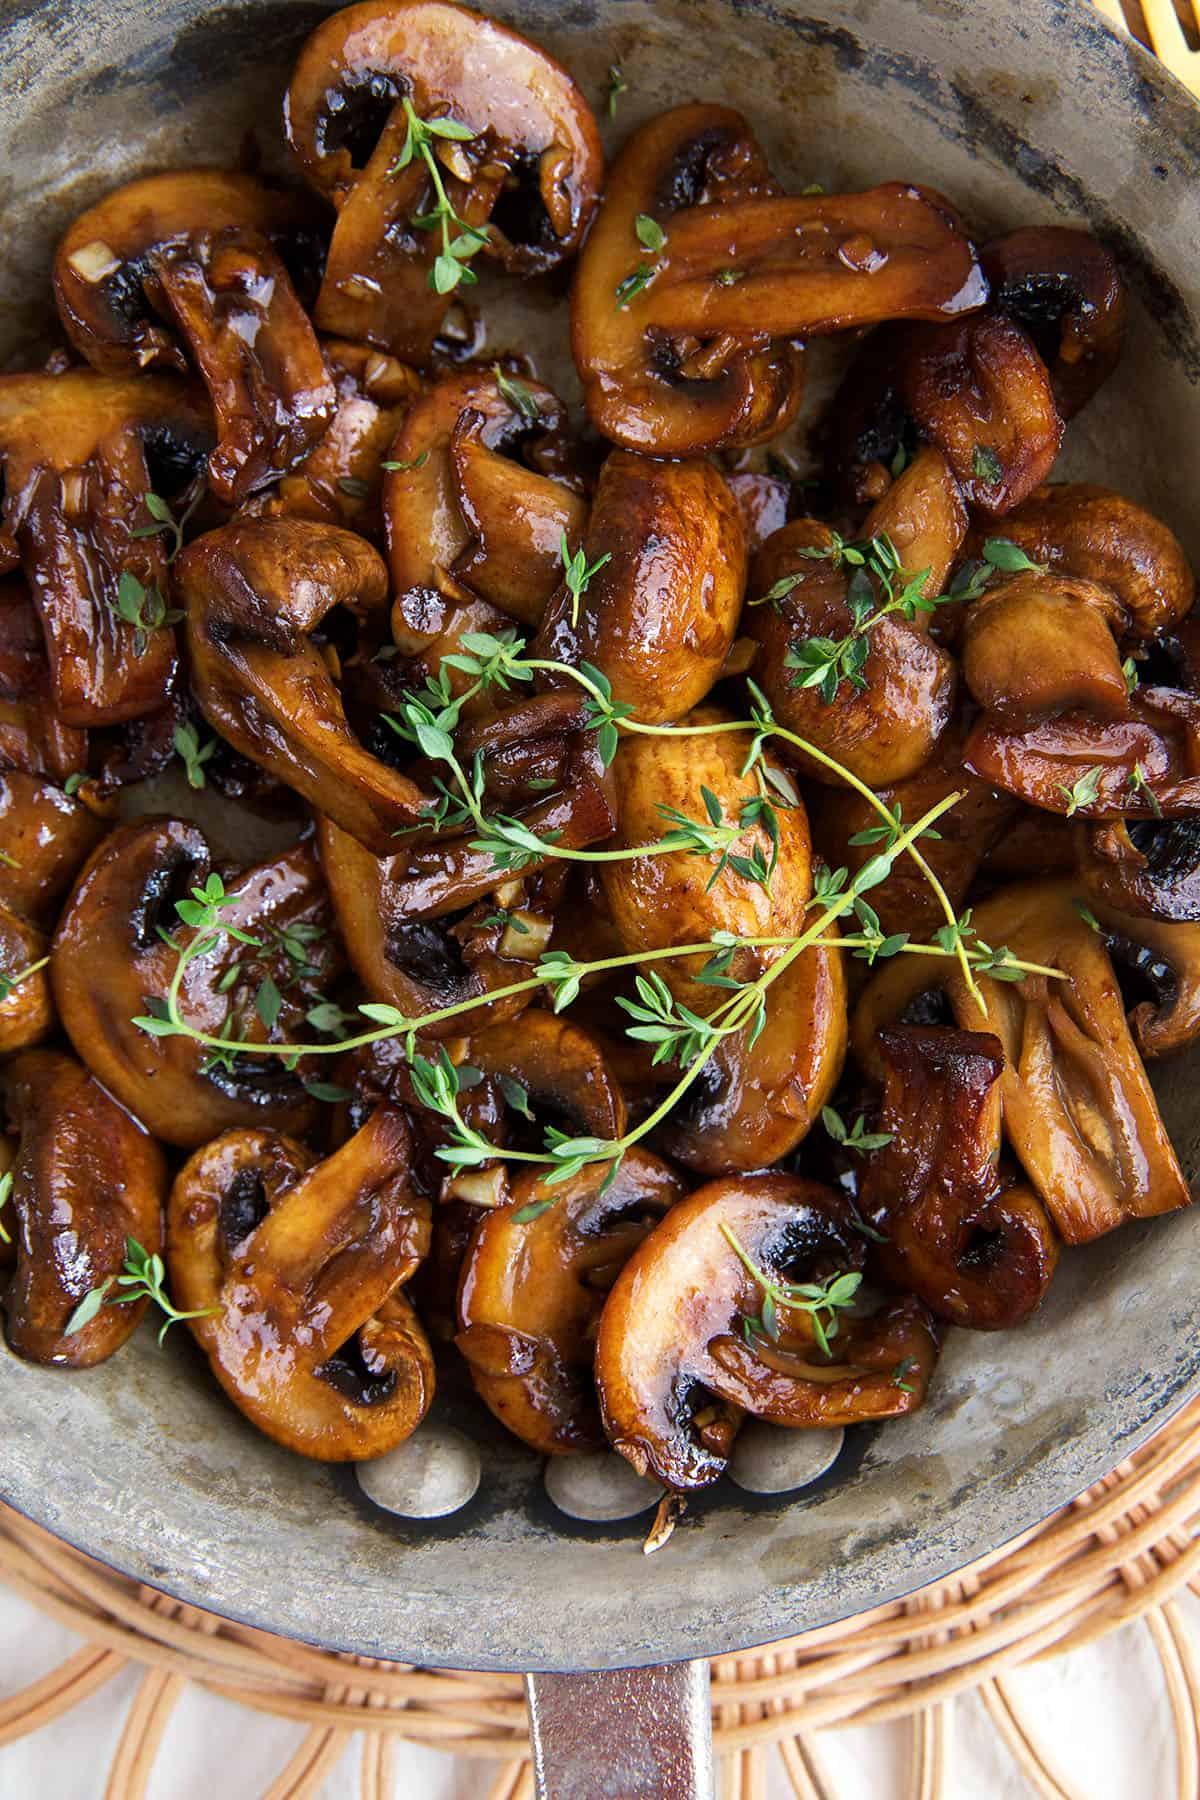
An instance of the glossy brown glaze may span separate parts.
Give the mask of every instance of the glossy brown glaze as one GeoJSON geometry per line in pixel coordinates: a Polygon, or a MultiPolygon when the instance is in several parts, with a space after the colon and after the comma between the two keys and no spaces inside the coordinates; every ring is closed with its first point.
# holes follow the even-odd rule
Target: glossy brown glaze
{"type": "Polygon", "coordinates": [[[1125,291],[1115,257],[1107,247],[1085,232],[1063,227],[1024,227],[992,240],[984,247],[982,259],[995,308],[1016,318],[1033,338],[1048,367],[1057,405],[1064,420],[1075,416],[1113,372],[1120,358],[1126,323],[1125,291]]]}
{"type": "Polygon", "coordinates": [[[777,192],[761,149],[742,115],[725,107],[693,104],[676,108],[649,121],[631,135],[607,175],[604,200],[579,260],[571,300],[572,348],[591,422],[606,438],[627,449],[655,455],[682,456],[761,442],[786,429],[799,407],[803,383],[799,351],[756,327],[747,337],[723,332],[701,341],[690,328],[677,334],[652,327],[636,297],[621,305],[624,286],[653,264],[637,236],[636,219],[644,214],[669,235],[676,217],[688,209],[763,199],[777,192]]]}
{"type": "MultiPolygon", "coordinates": [[[[185,947],[195,933],[176,918],[174,902],[205,881],[211,867],[208,843],[195,825],[153,819],[120,826],[98,847],[67,902],[52,947],[52,985],[62,1022],[77,1052],[97,1077],[158,1137],[189,1149],[227,1128],[264,1122],[292,1131],[305,1129],[317,1110],[301,1085],[309,1070],[289,1074],[281,1056],[255,1058],[252,1050],[227,1069],[187,1036],[152,1037],[132,1023],[153,1002],[163,1004],[178,958],[159,934],[160,928],[185,947]]],[[[302,845],[225,883],[233,902],[220,918],[257,938],[249,947],[227,937],[188,965],[179,991],[181,1012],[196,1031],[245,1039],[251,1044],[294,1037],[321,983],[341,969],[342,952],[330,933],[331,911],[312,846],[302,845]],[[254,1005],[259,983],[269,973],[282,995],[278,1020],[268,1033],[254,1005]],[[305,974],[288,953],[280,932],[294,926],[312,928],[305,974]],[[221,983],[232,966],[238,975],[224,992],[221,983]]]]}
{"type": "Polygon", "coordinates": [[[621,1137],[627,1124],[626,1099],[615,1071],[599,1038],[571,1020],[534,1007],[515,1019],[501,1019],[470,1034],[469,1061],[489,1077],[516,1082],[523,1090],[534,1114],[542,1113],[552,1122],[561,1117],[569,1135],[596,1137],[606,1141],[621,1137]]]}
{"type": "Polygon", "coordinates": [[[408,1279],[429,1246],[429,1207],[414,1194],[409,1179],[410,1135],[402,1113],[380,1108],[344,1146],[321,1163],[303,1146],[269,1129],[228,1132],[195,1154],[176,1178],[169,1202],[166,1255],[178,1305],[214,1311],[189,1323],[225,1393],[261,1431],[299,1453],[324,1461],[360,1460],[382,1454],[410,1435],[429,1409],[434,1389],[433,1354],[411,1308],[397,1289],[408,1279]]]}
{"type": "Polygon", "coordinates": [[[0,845],[5,857],[0,862],[0,904],[25,917],[42,922],[53,916],[57,903],[69,887],[83,862],[105,833],[105,823],[58,786],[13,768],[0,774],[0,845]]]}
{"type": "Polygon", "coordinates": [[[104,1306],[90,1322],[68,1337],[64,1331],[78,1305],[93,1288],[115,1281],[122,1270],[130,1237],[152,1254],[160,1251],[167,1176],[162,1151],[74,1059],[56,1052],[35,1050],[15,1058],[3,1072],[9,1127],[21,1140],[13,1168],[12,1203],[16,1226],[16,1266],[3,1298],[8,1340],[15,1352],[34,1361],[84,1368],[103,1361],[128,1339],[145,1311],[145,1302],[104,1306]]]}
{"type": "Polygon", "coordinates": [[[629,1255],[686,1190],[680,1178],[658,1158],[636,1147],[626,1155],[611,1186],[602,1194],[604,1167],[594,1167],[551,1189],[533,1173],[516,1181],[510,1204],[486,1213],[475,1229],[460,1276],[458,1346],[468,1362],[476,1392],[509,1430],[543,1455],[600,1448],[605,1441],[597,1410],[592,1373],[595,1331],[607,1291],[629,1255]],[[552,1202],[534,1218],[523,1221],[516,1215],[542,1201],[552,1202]]]}
{"type": "Polygon", "coordinates": [[[494,20],[442,0],[364,0],[335,14],[313,31],[296,61],[285,102],[285,132],[305,175],[339,209],[315,316],[321,328],[383,346],[426,364],[450,300],[433,292],[426,280],[440,242],[411,224],[433,204],[432,187],[420,158],[393,172],[408,132],[400,98],[407,96],[421,119],[449,115],[475,135],[443,156],[446,189],[460,219],[489,231],[489,252],[512,274],[549,270],[576,251],[595,208],[603,157],[593,115],[568,73],[548,54],[494,20]],[[392,108],[363,162],[357,161],[337,116],[365,90],[392,108]]]}
{"type": "Polygon", "coordinates": [[[960,648],[963,677],[973,699],[994,721],[1020,728],[1078,708],[1100,720],[1123,719],[1129,716],[1129,698],[1118,644],[1127,616],[1112,590],[1088,581],[1026,571],[996,582],[965,610],[960,648]]]}
{"type": "Polygon", "coordinates": [[[535,643],[535,653],[567,664],[592,663],[610,680],[614,700],[647,724],[675,721],[704,699],[725,662],[737,630],[745,583],[746,547],[740,512],[724,480],[710,464],[697,460],[666,464],[615,450],[604,463],[582,545],[589,566],[601,563],[577,602],[564,584],[557,587],[535,643]]]}
{"type": "Polygon", "coordinates": [[[1089,895],[1089,912],[1098,920],[1106,948],[1118,972],[1128,973],[1135,997],[1126,1014],[1138,1051],[1146,1060],[1179,1052],[1200,1037],[1200,923],[1159,920],[1131,914],[1094,895],[1089,895]]]}
{"type": "MultiPolygon", "coordinates": [[[[860,533],[865,541],[886,535],[898,554],[901,565],[910,576],[929,571],[922,592],[930,600],[942,594],[967,532],[968,516],[962,490],[944,455],[931,445],[920,449],[869,512],[860,533]]],[[[915,623],[927,626],[930,615],[918,612],[915,623]]]]}

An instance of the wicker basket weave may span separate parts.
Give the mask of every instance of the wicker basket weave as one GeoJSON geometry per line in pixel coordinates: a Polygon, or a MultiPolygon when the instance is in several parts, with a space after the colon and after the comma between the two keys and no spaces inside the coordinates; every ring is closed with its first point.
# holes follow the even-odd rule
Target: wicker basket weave
{"type": "MultiPolygon", "coordinates": [[[[1020,1664],[1083,1646],[1131,1620],[1143,1618],[1161,1661],[1175,1726],[1179,1794],[1200,1792],[1196,1722],[1200,1714],[1200,1671],[1176,1601],[1185,1584],[1200,1593],[1200,1545],[1191,1535],[1200,1518],[1200,1401],[1180,1413],[1148,1446],[1068,1507],[1012,1544],[914,1597],[746,1655],[713,1663],[713,1722],[728,1800],[762,1800],[768,1756],[779,1754],[799,1800],[832,1800],[813,1738],[818,1727],[913,1720],[912,1791],[917,1800],[935,1800],[943,1791],[947,1705],[965,1690],[978,1689],[993,1722],[1038,1795],[1063,1800],[1069,1792],[1023,1718],[1004,1677],[1020,1664]]],[[[362,1732],[361,1800],[391,1800],[390,1755],[397,1738],[496,1763],[491,1800],[525,1800],[533,1791],[521,1677],[430,1670],[334,1655],[221,1621],[100,1568],[10,1512],[0,1510],[0,1581],[85,1639],[85,1645],[51,1673],[0,1704],[0,1746],[59,1717],[133,1662],[145,1669],[111,1768],[108,1800],[143,1800],[169,1714],[188,1680],[234,1701],[308,1726],[307,1736],[262,1800],[298,1800],[315,1793],[355,1732],[362,1732]]]]}

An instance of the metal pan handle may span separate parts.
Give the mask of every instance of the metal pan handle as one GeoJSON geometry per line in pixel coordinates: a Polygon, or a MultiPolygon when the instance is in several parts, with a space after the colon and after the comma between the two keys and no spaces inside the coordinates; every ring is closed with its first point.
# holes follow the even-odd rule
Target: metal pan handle
{"type": "Polygon", "coordinates": [[[599,1800],[600,1795],[621,1800],[715,1800],[708,1661],[696,1661],[638,1669],[576,1674],[535,1674],[526,1677],[533,1755],[539,1800],[599,1800]]]}

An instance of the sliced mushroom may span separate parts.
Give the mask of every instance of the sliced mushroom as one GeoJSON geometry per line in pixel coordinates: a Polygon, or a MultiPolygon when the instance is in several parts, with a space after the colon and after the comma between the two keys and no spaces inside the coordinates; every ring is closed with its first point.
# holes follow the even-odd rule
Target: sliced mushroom
{"type": "Polygon", "coordinates": [[[1115,258],[1105,246],[1085,232],[1063,227],[1020,228],[986,244],[982,262],[990,287],[992,305],[1017,319],[1030,334],[1047,366],[1060,414],[1067,420],[1075,416],[1113,372],[1120,358],[1126,318],[1125,292],[1115,258]]]}
{"type": "Polygon", "coordinates": [[[53,1030],[55,1016],[47,970],[36,965],[45,961],[49,941],[42,930],[0,901],[0,1054],[16,1051],[39,1042],[53,1030]]]}
{"type": "Polygon", "coordinates": [[[308,179],[336,205],[339,214],[314,315],[322,329],[383,346],[415,362],[426,364],[451,299],[429,281],[442,234],[413,228],[431,209],[435,196],[421,157],[399,163],[409,130],[405,99],[424,121],[448,115],[473,135],[467,141],[436,141],[444,186],[460,220],[487,235],[487,252],[515,275],[546,271],[576,251],[593,213],[602,172],[602,154],[593,115],[568,73],[548,54],[494,20],[443,0],[362,0],[327,19],[308,38],[295,65],[285,102],[286,136],[308,179]]]}
{"type": "Polygon", "coordinates": [[[516,1019],[502,1019],[471,1034],[468,1059],[488,1077],[520,1085],[533,1112],[545,1122],[565,1127],[568,1135],[594,1137],[607,1141],[621,1137],[628,1121],[622,1087],[599,1039],[567,1018],[533,1007],[516,1019]]]}
{"type": "Polygon", "coordinates": [[[164,621],[171,596],[163,537],[133,534],[150,521],[143,498],[153,487],[146,456],[174,458],[176,473],[168,500],[183,470],[212,443],[206,408],[194,392],[169,376],[120,377],[74,369],[58,375],[0,376],[0,456],[3,460],[6,522],[13,531],[45,632],[55,709],[67,726],[108,725],[149,712],[160,706],[175,665],[175,634],[164,621]],[[147,624],[141,628],[119,613],[122,579],[147,624]]]}
{"type": "Polygon", "coordinates": [[[45,922],[104,832],[104,823],[60,788],[23,771],[11,770],[0,775],[0,905],[36,922],[45,922]]]}
{"type": "Polygon", "coordinates": [[[1119,973],[1126,973],[1135,996],[1126,1016],[1139,1052],[1145,1058],[1156,1058],[1183,1050],[1200,1035],[1200,924],[1158,920],[1126,912],[1100,896],[1089,895],[1086,910],[1099,921],[1104,944],[1119,973]]]}
{"type": "Polygon", "coordinates": [[[1173,922],[1200,922],[1200,815],[1189,813],[1173,818],[1104,822],[1082,828],[1077,839],[1079,876],[1087,894],[1119,910],[1144,918],[1173,922]]]}
{"type": "Polygon", "coordinates": [[[1004,1060],[999,1040],[989,1034],[938,1027],[903,1026],[879,1032],[878,1047],[887,1074],[876,1128],[890,1140],[869,1156],[859,1191],[863,1214],[883,1240],[877,1257],[889,1280],[915,1293],[940,1317],[973,1329],[1006,1329],[1021,1323],[1039,1305],[1057,1265],[1058,1245],[1043,1208],[1027,1186],[1006,1181],[998,1166],[1001,1138],[1000,1081],[1004,1060]]]}
{"type": "Polygon", "coordinates": [[[974,700],[999,724],[1021,728],[1078,708],[1101,720],[1127,718],[1130,704],[1118,643],[1127,618],[1113,591],[1091,582],[1050,574],[1022,571],[994,584],[967,608],[962,627],[961,659],[964,679],[974,700]]]}
{"type": "Polygon", "coordinates": [[[678,1490],[704,1487],[721,1475],[733,1434],[726,1419],[717,1418],[715,1443],[701,1421],[714,1394],[736,1407],[792,1425],[835,1425],[909,1412],[921,1403],[936,1354],[936,1336],[925,1310],[910,1299],[886,1308],[872,1320],[839,1323],[828,1358],[818,1351],[805,1315],[780,1317],[786,1331],[779,1344],[744,1342],[743,1324],[761,1315],[765,1295],[724,1232],[731,1232],[744,1252],[770,1279],[815,1282],[862,1268],[865,1242],[854,1233],[847,1204],[831,1190],[793,1176],[769,1172],[714,1181],[675,1206],[625,1264],[606,1301],[597,1338],[596,1375],[604,1427],[613,1446],[639,1470],[678,1490]],[[914,1363],[903,1387],[894,1378],[901,1360],[914,1363]]]}
{"type": "Polygon", "coordinates": [[[669,237],[675,218],[691,207],[705,212],[717,202],[743,203],[777,193],[762,152],[742,114],[723,107],[693,104],[658,115],[633,133],[609,172],[602,206],[578,262],[571,303],[572,346],[590,418],[603,435],[628,450],[663,456],[683,456],[762,442],[782,432],[796,415],[804,386],[799,350],[756,327],[746,336],[722,331],[701,342],[689,327],[678,335],[650,326],[632,289],[653,266],[636,228],[644,216],[669,237]]]}
{"type": "Polygon", "coordinates": [[[727,474],[726,483],[739,509],[745,535],[747,552],[753,555],[771,535],[787,523],[791,507],[791,485],[789,481],[774,475],[750,472],[727,474]]]}
{"type": "MultiPolygon", "coordinates": [[[[717,874],[718,858],[682,849],[601,864],[600,873],[607,909],[627,953],[709,941],[715,929],[746,937],[790,938],[801,932],[811,887],[811,847],[803,805],[778,804],[778,862],[768,888],[727,866],[717,874]]],[[[623,738],[614,767],[620,800],[620,827],[614,846],[623,848],[656,843],[674,827],[673,811],[696,818],[703,786],[714,796],[725,823],[740,822],[744,807],[761,796],[756,774],[742,774],[751,740],[739,732],[674,737],[630,736],[623,738]]],[[[679,956],[653,965],[676,997],[703,1016],[722,1000],[723,989],[696,980],[705,959],[679,956]]],[[[734,842],[733,854],[770,864],[775,849],[762,824],[752,820],[734,842]]],[[[728,972],[735,980],[754,976],[783,954],[781,948],[738,949],[728,972]]],[[[710,708],[688,715],[690,724],[718,724],[723,716],[710,708]]]]}
{"type": "MultiPolygon", "coordinates": [[[[151,1037],[132,1022],[165,1000],[178,955],[160,932],[185,949],[195,933],[177,921],[174,903],[206,880],[212,866],[207,841],[196,827],[176,821],[152,819],[119,827],[103,842],[81,875],[62,915],[52,950],[52,984],[60,1016],[75,1049],[104,1085],[160,1138],[188,1149],[230,1127],[262,1122],[302,1132],[316,1110],[301,1084],[308,1069],[290,1073],[281,1056],[255,1057],[252,1049],[227,1066],[186,1036],[151,1037]]],[[[283,1040],[317,1001],[319,987],[340,970],[341,954],[329,931],[332,915],[312,846],[304,844],[225,883],[231,902],[219,919],[258,939],[259,948],[223,936],[212,952],[189,962],[179,992],[180,1014],[199,1032],[257,1042],[283,1040]],[[269,974],[281,998],[276,1024],[268,1029],[255,1005],[260,982],[269,974]],[[288,951],[302,941],[308,960],[302,967],[288,951]]]]}
{"type": "Polygon", "coordinates": [[[1145,509],[1109,489],[1089,484],[1069,483],[1042,488],[1004,520],[1004,535],[1034,560],[1063,575],[1096,583],[1113,590],[1139,636],[1148,637],[1164,632],[1191,610],[1195,594],[1195,579],[1182,547],[1168,527],[1145,509]]]}
{"type": "Polygon", "coordinates": [[[496,372],[475,370],[441,378],[409,410],[389,452],[384,498],[389,560],[398,603],[410,589],[430,589],[456,593],[464,586],[524,623],[536,626],[562,574],[560,543],[578,544],[586,518],[586,504],[564,481],[547,473],[561,464],[566,413],[554,393],[537,382],[502,385],[496,372]]]}
{"type": "Polygon", "coordinates": [[[613,698],[647,724],[675,721],[704,699],[722,669],[736,634],[745,580],[745,535],[736,503],[719,473],[704,461],[661,463],[617,451],[604,463],[582,549],[594,572],[582,597],[561,586],[550,602],[534,648],[537,654],[573,665],[588,660],[610,680],[613,698]]]}
{"type": "Polygon", "coordinates": [[[84,766],[88,755],[88,733],[63,724],[54,708],[44,633],[35,607],[23,580],[0,578],[0,765],[34,775],[44,775],[60,782],[84,766]]]}
{"type": "Polygon", "coordinates": [[[401,1113],[381,1107],[349,1141],[321,1163],[295,1141],[270,1130],[229,1131],[193,1155],[175,1181],[168,1208],[167,1259],[177,1303],[209,1314],[190,1320],[191,1328],[227,1396],[259,1429],[289,1449],[322,1461],[360,1460],[380,1455],[408,1437],[427,1413],[435,1389],[432,1353],[411,1307],[398,1291],[429,1248],[429,1209],[410,1184],[411,1135],[401,1113]]]}
{"type": "Polygon", "coordinates": [[[709,1177],[763,1168],[789,1154],[803,1140],[832,1096],[843,1067],[847,1041],[846,980],[842,952],[835,947],[815,946],[802,952],[767,991],[765,1025],[752,1045],[747,1030],[723,1039],[680,1103],[671,1112],[656,1138],[668,1155],[709,1177]]]}
{"type": "MultiPolygon", "coordinates": [[[[800,686],[804,674],[786,660],[797,645],[811,638],[842,639],[854,630],[846,570],[835,565],[830,528],[803,518],[788,525],[765,545],[754,561],[745,629],[760,647],[752,669],[780,723],[837,760],[873,788],[904,781],[929,760],[951,716],[955,682],[954,662],[920,626],[895,613],[876,621],[868,635],[869,650],[856,683],[842,678],[831,701],[816,688],[800,686]],[[796,577],[793,587],[774,602],[765,598],[778,583],[796,577]]],[[[787,750],[814,780],[835,782],[842,780],[798,750],[787,750]]]]}
{"type": "Polygon", "coordinates": [[[636,1148],[627,1153],[611,1185],[603,1193],[606,1169],[592,1166],[554,1188],[532,1174],[515,1183],[511,1203],[485,1214],[476,1228],[462,1269],[459,1304],[460,1331],[455,1341],[468,1362],[476,1392],[508,1429],[539,1453],[549,1455],[600,1448],[605,1441],[596,1405],[593,1379],[594,1335],[606,1293],[622,1264],[663,1215],[686,1191],[680,1178],[659,1158],[636,1148]],[[531,1208],[537,1216],[520,1217],[531,1208]]]}
{"type": "MultiPolygon", "coordinates": [[[[893,546],[904,569],[914,574],[929,571],[922,591],[929,600],[942,594],[966,534],[968,519],[962,492],[945,456],[934,447],[921,448],[868,513],[861,534],[866,541],[885,535],[893,546]]],[[[931,615],[918,613],[915,623],[925,625],[931,615]]]]}
{"type": "Polygon", "coordinates": [[[193,691],[209,723],[240,752],[282,780],[379,854],[393,848],[395,830],[415,824],[427,797],[411,781],[369,754],[350,731],[336,685],[311,635],[335,606],[370,614],[384,607],[388,579],[381,559],[364,540],[337,527],[281,518],[238,522],[195,541],[178,560],[176,581],[187,609],[193,691]]]}
{"type": "Polygon", "coordinates": [[[77,218],[59,245],[54,267],[55,294],[64,327],[76,348],[97,370],[113,375],[152,367],[187,371],[180,336],[208,388],[218,423],[218,441],[208,464],[210,482],[220,498],[233,505],[291,468],[320,438],[332,415],[336,396],[318,342],[278,249],[312,259],[317,245],[293,196],[271,190],[251,176],[210,169],[185,169],[139,179],[115,190],[77,218]]]}
{"type": "Polygon", "coordinates": [[[1006,946],[1016,958],[1061,971],[1061,978],[1027,974],[1020,982],[977,978],[985,1009],[981,1012],[949,958],[938,976],[889,966],[874,976],[859,1001],[852,1027],[856,1056],[868,1073],[879,1073],[876,1029],[899,1021],[927,989],[944,988],[961,1027],[991,1031],[999,1039],[1006,1059],[1000,1083],[1005,1135],[1064,1241],[1086,1242],[1135,1217],[1149,1217],[1190,1204],[1190,1194],[1165,1129],[1130,1030],[1113,966],[1101,937],[1085,921],[1075,903],[1076,883],[1027,883],[1001,890],[974,909],[972,924],[980,939],[995,947],[1006,946]]]}
{"type": "Polygon", "coordinates": [[[10,1127],[21,1139],[13,1170],[12,1199],[16,1225],[16,1267],[4,1297],[8,1341],[17,1353],[37,1362],[88,1368],[106,1359],[130,1337],[145,1310],[145,1302],[104,1306],[90,1321],[68,1337],[65,1330],[77,1307],[94,1288],[113,1285],[122,1271],[130,1238],[153,1255],[160,1250],[167,1174],[160,1149],[77,1061],[55,1051],[27,1051],[6,1066],[4,1081],[10,1127]]]}

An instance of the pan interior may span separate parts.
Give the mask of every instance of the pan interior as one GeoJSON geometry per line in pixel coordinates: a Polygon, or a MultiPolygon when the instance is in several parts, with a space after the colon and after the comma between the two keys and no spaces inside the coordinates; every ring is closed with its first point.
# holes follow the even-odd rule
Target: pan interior
{"type": "MultiPolygon", "coordinates": [[[[81,1376],[34,1368],[1,1351],[9,1439],[0,1490],[12,1504],[94,1555],[198,1605],[284,1633],[369,1655],[466,1667],[605,1667],[672,1659],[768,1641],[884,1601],[998,1546],[1110,1467],[1199,1386],[1200,1300],[1190,1266],[1200,1249],[1200,1210],[1070,1253],[1040,1316],[1013,1335],[953,1333],[927,1411],[858,1439],[831,1479],[790,1505],[758,1503],[724,1487],[662,1555],[639,1555],[640,1526],[574,1528],[543,1499],[539,1464],[462,1396],[438,1404],[484,1445],[484,1486],[467,1511],[435,1527],[387,1526],[355,1499],[352,1479],[274,1449],[225,1404],[181,1333],[160,1353],[148,1328],[111,1363],[81,1376]]],[[[1113,39],[1084,0],[841,2],[825,21],[784,0],[516,0],[494,9],[559,54],[576,73],[614,144],[643,117],[689,97],[745,109],[787,185],[863,186],[898,177],[933,184],[954,197],[978,232],[1056,221],[1089,224],[1120,250],[1134,299],[1129,351],[1117,375],[1072,429],[1061,473],[1106,480],[1156,508],[1200,556],[1200,519],[1190,488],[1200,424],[1200,116],[1158,66],[1113,39]],[[604,117],[610,63],[627,81],[615,124],[604,117]]],[[[73,213],[121,179],[186,162],[225,162],[244,141],[278,161],[278,103],[295,49],[326,8],[298,3],[104,0],[0,3],[0,149],[7,245],[0,274],[0,363],[23,367],[44,348],[50,249],[73,213]]],[[[562,378],[562,315],[536,294],[496,309],[492,347],[530,350],[543,373],[562,378]]],[[[1158,1089],[1189,1173],[1200,1167],[1191,1064],[1165,1068],[1158,1089]]]]}

